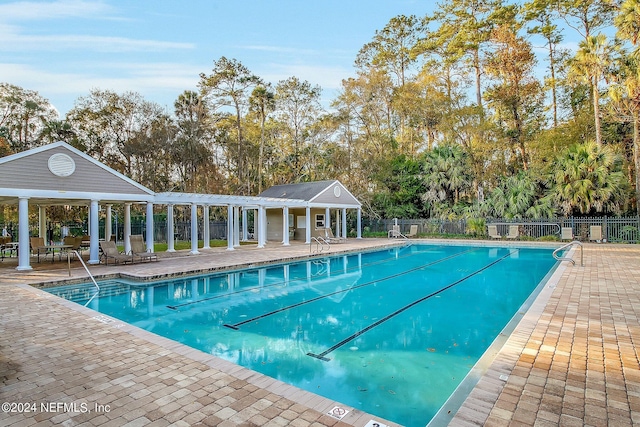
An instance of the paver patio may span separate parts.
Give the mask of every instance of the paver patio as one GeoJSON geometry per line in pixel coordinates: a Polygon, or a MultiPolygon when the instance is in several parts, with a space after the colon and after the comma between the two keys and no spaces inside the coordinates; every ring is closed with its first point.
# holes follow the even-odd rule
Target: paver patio
{"type": "MultiPolygon", "coordinates": [[[[33,288],[29,284],[87,277],[76,260],[69,276],[65,262],[35,264],[32,272],[18,272],[7,258],[0,265],[0,402],[14,403],[15,412],[0,411],[0,426],[64,425],[113,426],[215,425],[220,426],[363,426],[376,417],[294,387],[118,321],[33,288]],[[327,414],[335,406],[343,406],[350,411],[341,421],[327,414]]],[[[444,414],[440,421],[454,426],[559,425],[627,426],[640,425],[640,368],[636,344],[640,341],[640,245],[584,244],[585,268],[563,263],[534,302],[456,414],[444,414]]],[[[115,274],[119,270],[142,277],[160,277],[186,271],[199,271],[309,256],[309,246],[295,244],[288,247],[272,244],[265,250],[246,246],[234,251],[211,249],[194,256],[184,252],[162,257],[161,261],[122,267],[90,266],[93,275],[115,274]]],[[[332,252],[390,244],[387,239],[365,239],[332,246],[332,252]]]]}

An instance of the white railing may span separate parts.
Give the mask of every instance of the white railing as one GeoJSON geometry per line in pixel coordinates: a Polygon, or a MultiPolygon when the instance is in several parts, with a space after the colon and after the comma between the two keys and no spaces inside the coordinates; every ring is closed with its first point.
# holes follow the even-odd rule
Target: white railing
{"type": "Polygon", "coordinates": [[[579,245],[580,249],[580,256],[581,260],[580,264],[583,268],[584,264],[583,251],[583,246],[581,242],[577,241],[573,241],[571,242],[566,244],[554,250],[552,255],[555,259],[560,261],[564,261],[564,260],[572,262],[573,265],[575,265],[575,261],[571,258],[558,256],[557,253],[562,250],[575,244],[579,245]]]}
{"type": "Polygon", "coordinates": [[[97,290],[95,294],[89,299],[85,305],[86,307],[100,292],[100,288],[81,256],[76,250],[74,250],[67,253],[68,269],[69,273],[69,277],[71,277],[70,263],[70,259],[69,256],[70,252],[73,252],[75,255],[79,260],[95,286],[97,290]]]}
{"type": "Polygon", "coordinates": [[[312,251],[312,245],[314,241],[316,243],[315,250],[313,253],[318,253],[323,251],[326,244],[327,250],[331,249],[330,248],[330,243],[324,238],[320,236],[318,237],[311,237],[310,250],[310,254],[312,251]]]}

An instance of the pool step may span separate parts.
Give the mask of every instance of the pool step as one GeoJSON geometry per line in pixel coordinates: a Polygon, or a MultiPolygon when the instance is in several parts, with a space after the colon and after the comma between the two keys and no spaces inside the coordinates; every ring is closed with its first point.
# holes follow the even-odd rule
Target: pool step
{"type": "MultiPolygon", "coordinates": [[[[54,294],[60,297],[79,304],[85,304],[96,292],[96,287],[91,283],[83,285],[76,285],[61,287],[52,292],[54,294]]],[[[129,291],[131,286],[122,283],[106,281],[108,282],[100,282],[100,297],[116,296],[129,291]]]]}

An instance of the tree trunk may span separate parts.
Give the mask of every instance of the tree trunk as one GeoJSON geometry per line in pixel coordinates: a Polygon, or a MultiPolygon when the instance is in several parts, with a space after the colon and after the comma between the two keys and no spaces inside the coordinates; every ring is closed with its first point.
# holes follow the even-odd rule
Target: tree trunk
{"type": "Polygon", "coordinates": [[[638,215],[640,216],[640,115],[635,112],[633,120],[633,149],[634,153],[635,175],[635,182],[636,210],[638,215]]]}

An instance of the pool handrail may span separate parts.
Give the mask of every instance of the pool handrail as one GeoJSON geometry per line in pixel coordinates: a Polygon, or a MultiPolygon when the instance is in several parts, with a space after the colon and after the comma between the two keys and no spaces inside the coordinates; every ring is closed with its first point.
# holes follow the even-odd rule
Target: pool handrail
{"type": "MultiPolygon", "coordinates": [[[[100,292],[100,288],[99,286],[80,255],[77,250],[70,251],[75,254],[75,255],[80,261],[85,270],[89,276],[91,280],[97,289],[97,291],[85,304],[86,307],[100,292]]],[[[69,255],[67,261],[68,259],[69,276],[71,276],[70,266],[69,255]]]]}
{"type": "Polygon", "coordinates": [[[564,261],[564,260],[572,262],[573,265],[575,265],[575,261],[571,258],[565,257],[560,257],[556,254],[561,250],[574,245],[575,244],[579,245],[580,248],[581,260],[580,266],[584,267],[583,248],[583,244],[579,241],[575,240],[555,249],[552,254],[555,259],[560,261],[564,261]]]}
{"type": "MultiPolygon", "coordinates": [[[[311,242],[315,241],[316,243],[316,249],[314,253],[321,252],[324,250],[324,245],[326,244],[328,248],[329,251],[330,247],[330,242],[328,241],[324,238],[320,236],[316,237],[311,237],[311,242]]],[[[310,242],[310,244],[310,253],[312,246],[310,242]]]]}

